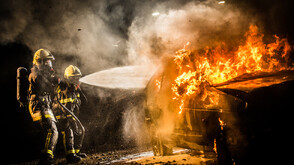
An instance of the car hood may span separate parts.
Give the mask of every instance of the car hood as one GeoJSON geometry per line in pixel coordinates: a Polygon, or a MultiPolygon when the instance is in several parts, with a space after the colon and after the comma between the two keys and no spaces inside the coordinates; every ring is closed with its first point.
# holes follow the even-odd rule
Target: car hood
{"type": "Polygon", "coordinates": [[[245,74],[230,80],[223,83],[212,85],[218,89],[233,89],[242,91],[248,93],[257,88],[266,87],[278,84],[289,81],[293,81],[294,79],[294,71],[290,70],[286,71],[272,72],[258,72],[249,74],[245,74]]]}

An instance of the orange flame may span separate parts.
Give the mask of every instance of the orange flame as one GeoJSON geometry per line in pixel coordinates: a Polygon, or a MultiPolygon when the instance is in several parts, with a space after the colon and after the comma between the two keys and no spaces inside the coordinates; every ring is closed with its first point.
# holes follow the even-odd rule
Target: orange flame
{"type": "Polygon", "coordinates": [[[215,137],[214,139],[214,145],[213,150],[217,155],[217,145],[215,137]]]}
{"type": "Polygon", "coordinates": [[[264,35],[259,32],[258,27],[252,25],[244,35],[246,38],[245,43],[239,46],[233,50],[228,48],[224,42],[215,47],[206,47],[204,52],[198,51],[192,51],[188,49],[190,42],[185,45],[183,49],[177,51],[175,56],[174,61],[177,66],[178,74],[179,75],[174,81],[172,85],[172,89],[174,96],[174,100],[180,100],[179,107],[179,115],[183,110],[185,97],[195,94],[199,94],[201,89],[200,88],[201,84],[205,83],[214,84],[221,83],[246,73],[261,72],[270,72],[293,69],[293,67],[288,65],[288,61],[292,47],[289,44],[286,38],[280,39],[278,36],[274,35],[275,42],[266,45],[263,41],[264,35]]]}
{"type": "Polygon", "coordinates": [[[157,80],[155,80],[157,89],[157,91],[159,91],[161,87],[161,81],[157,80]]]}
{"type": "Polygon", "coordinates": [[[218,118],[220,125],[222,131],[224,128],[224,126],[226,126],[225,122],[220,119],[221,118],[218,118]]]}

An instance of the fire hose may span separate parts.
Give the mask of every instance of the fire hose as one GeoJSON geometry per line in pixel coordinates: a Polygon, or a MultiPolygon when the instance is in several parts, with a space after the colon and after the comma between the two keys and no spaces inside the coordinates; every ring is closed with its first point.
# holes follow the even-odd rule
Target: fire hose
{"type": "MultiPolygon", "coordinates": [[[[85,130],[84,126],[82,124],[79,119],[75,116],[73,112],[66,107],[57,99],[58,104],[68,113],[73,117],[78,124],[79,128],[80,126],[81,131],[77,131],[77,134],[80,135],[84,136],[85,130]]],[[[61,111],[64,113],[66,112],[61,111]]]]}

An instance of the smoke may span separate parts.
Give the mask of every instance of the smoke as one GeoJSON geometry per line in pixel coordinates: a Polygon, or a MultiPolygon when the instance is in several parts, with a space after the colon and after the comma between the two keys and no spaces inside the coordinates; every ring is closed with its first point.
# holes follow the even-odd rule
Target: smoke
{"type": "MultiPolygon", "coordinates": [[[[131,0],[123,1],[114,0],[108,1],[101,1],[89,0],[86,2],[77,0],[71,1],[60,1],[50,0],[42,2],[32,0],[26,1],[11,1],[2,5],[0,10],[4,13],[0,21],[2,25],[0,30],[1,42],[21,41],[29,47],[33,52],[40,48],[46,48],[53,52],[56,56],[73,56],[76,64],[88,73],[113,67],[118,66],[138,64],[149,64],[160,57],[165,54],[173,54],[174,50],[181,48],[188,40],[199,47],[205,43],[211,35],[222,33],[231,32],[236,32],[245,25],[239,22],[242,18],[240,13],[227,8],[228,5],[218,5],[217,1],[191,2],[187,1],[178,1],[174,0],[170,1],[135,1],[131,0]],[[159,12],[159,16],[153,16],[152,12],[159,12]]],[[[65,62],[55,62],[59,65],[57,68],[59,72],[63,72],[64,68],[71,63],[65,62]]],[[[230,33],[230,36],[238,35],[230,33]]]]}
{"type": "MultiPolygon", "coordinates": [[[[216,1],[197,2],[190,2],[183,5],[176,3],[164,2],[156,4],[148,13],[143,7],[142,11],[146,14],[139,14],[134,19],[129,29],[129,38],[127,42],[128,61],[131,63],[135,63],[145,65],[155,64],[160,65],[165,58],[174,56],[176,51],[183,48],[183,46],[189,41],[191,49],[202,49],[208,46],[214,46],[224,42],[231,47],[237,46],[244,33],[248,30],[249,25],[258,22],[253,18],[249,19],[248,14],[244,14],[240,11],[232,6],[225,4],[220,4],[216,1]],[[172,6],[178,6],[175,8],[172,6]]],[[[170,93],[171,84],[165,84],[167,93],[159,96],[155,96],[151,93],[146,97],[152,97],[153,102],[162,110],[162,114],[158,121],[157,132],[167,137],[172,133],[176,117],[176,114],[171,112],[171,109],[168,102],[172,97],[170,93]]],[[[126,115],[124,120],[127,127],[123,130],[125,135],[134,135],[134,139],[140,139],[141,134],[138,131],[139,128],[129,126],[138,125],[136,117],[141,115],[140,110],[130,110],[131,115],[126,115]]],[[[165,81],[173,82],[173,79],[165,78],[165,81]]],[[[171,74],[175,71],[165,71],[171,74]]],[[[151,91],[156,89],[150,89],[151,91]]],[[[146,8],[149,9],[148,5],[146,8]]]]}
{"type": "MultiPolygon", "coordinates": [[[[57,1],[51,0],[44,2],[34,1],[12,1],[5,3],[2,7],[4,12],[3,17],[0,21],[2,25],[0,30],[1,42],[7,42],[20,41],[27,45],[33,52],[40,48],[47,48],[57,56],[73,56],[83,70],[89,71],[86,73],[113,67],[119,65],[126,65],[124,49],[124,36],[115,28],[116,22],[120,25],[125,23],[119,20],[124,14],[123,8],[120,4],[113,8],[113,12],[106,11],[108,7],[116,1],[88,1],[87,3],[78,0],[72,1],[57,1]],[[118,20],[114,23],[110,21],[118,20]]],[[[64,68],[71,63],[65,62],[60,63],[57,60],[58,68],[62,69],[58,72],[63,72],[64,68]]]]}
{"type": "Polygon", "coordinates": [[[149,138],[146,126],[144,122],[145,120],[145,116],[144,107],[140,104],[137,103],[136,105],[130,104],[128,106],[126,109],[126,110],[123,115],[123,137],[126,142],[129,142],[134,141],[138,146],[142,146],[148,144],[149,138]]]}
{"type": "Polygon", "coordinates": [[[21,0],[16,3],[15,1],[11,1],[3,3],[1,3],[0,10],[1,11],[0,20],[1,25],[0,28],[0,36],[1,36],[0,40],[1,42],[6,41],[14,41],[14,40],[20,33],[24,31],[29,22],[27,18],[31,17],[31,6],[30,2],[26,2],[21,0]]]}
{"type": "MultiPolygon", "coordinates": [[[[245,10],[241,10],[229,4],[219,4],[217,0],[200,1],[192,2],[189,0],[164,0],[158,1],[154,0],[146,1],[127,0],[123,1],[117,0],[100,1],[94,0],[83,1],[79,0],[64,1],[52,0],[43,1],[29,0],[19,0],[17,1],[6,1],[1,3],[0,8],[1,13],[0,20],[0,43],[19,41],[28,46],[33,52],[40,48],[47,48],[59,57],[75,57],[68,61],[59,61],[56,57],[56,63],[58,63],[58,72],[62,73],[65,67],[73,63],[77,63],[83,73],[90,73],[101,70],[118,66],[131,65],[159,65],[161,61],[162,57],[173,56],[176,50],[181,49],[187,42],[191,42],[192,49],[200,49],[208,45],[213,45],[223,41],[232,46],[239,44],[234,42],[241,37],[248,28],[249,24],[253,24],[259,21],[245,10]],[[151,14],[156,12],[160,14],[151,14]]],[[[135,139],[140,145],[144,136],[142,132],[142,127],[144,112],[141,106],[132,105],[127,108],[123,117],[123,133],[126,140],[135,139]]],[[[170,113],[166,112],[167,116],[162,117],[171,123],[170,113]]],[[[279,20],[278,15],[274,15],[275,19],[279,20]]],[[[264,16],[268,16],[265,11],[264,16]]],[[[105,97],[100,94],[99,97],[105,97]]]]}
{"type": "MultiPolygon", "coordinates": [[[[245,31],[251,23],[256,24],[262,21],[264,26],[273,31],[286,31],[290,34],[289,30],[293,26],[287,18],[287,12],[290,10],[291,2],[279,3],[279,1],[266,1],[262,0],[256,1],[237,2],[228,0],[225,4],[219,4],[217,0],[196,1],[188,0],[154,0],[146,1],[126,0],[122,1],[116,0],[101,1],[93,0],[82,1],[78,0],[67,1],[47,0],[42,2],[33,0],[21,0],[17,1],[2,1],[0,8],[1,13],[0,18],[0,43],[19,41],[28,46],[33,52],[42,47],[51,50],[54,54],[62,56],[73,56],[75,61],[81,69],[89,73],[117,66],[153,63],[165,55],[171,55],[189,41],[190,41],[195,48],[200,48],[204,46],[213,44],[216,42],[225,40],[229,44],[233,44],[234,38],[240,37],[245,31]],[[151,15],[156,12],[160,15],[151,15]]],[[[58,65],[59,72],[63,72],[64,68],[71,63],[63,62],[58,65]]]]}
{"type": "Polygon", "coordinates": [[[157,6],[152,10],[159,12],[159,15],[152,15],[151,13],[142,17],[136,17],[129,29],[129,38],[127,45],[129,60],[135,62],[144,63],[160,59],[163,56],[173,56],[176,50],[181,49],[187,42],[191,42],[194,49],[201,49],[208,45],[212,46],[220,42],[225,42],[229,45],[239,44],[234,42],[236,39],[241,37],[248,28],[250,23],[255,22],[254,18],[250,20],[241,12],[229,5],[219,4],[215,1],[207,1],[205,2],[191,2],[183,6],[176,9],[164,9],[165,3],[157,6]]]}

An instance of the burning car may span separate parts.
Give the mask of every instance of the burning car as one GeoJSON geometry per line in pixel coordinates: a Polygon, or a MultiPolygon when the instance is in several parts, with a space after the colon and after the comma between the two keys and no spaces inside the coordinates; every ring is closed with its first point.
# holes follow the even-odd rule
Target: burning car
{"type": "Polygon", "coordinates": [[[275,42],[268,44],[263,43],[263,34],[260,34],[256,26],[250,26],[249,31],[245,34],[246,40],[235,49],[229,50],[225,44],[221,43],[215,46],[205,48],[201,50],[188,50],[189,43],[182,49],[176,52],[174,57],[164,59],[164,63],[160,70],[156,72],[147,85],[145,90],[146,94],[145,111],[146,115],[145,119],[149,129],[154,155],[166,155],[171,154],[173,146],[179,146],[194,149],[200,152],[214,150],[217,155],[218,161],[222,164],[230,163],[234,159],[242,159],[242,155],[247,154],[251,151],[250,144],[253,141],[258,141],[265,136],[271,135],[275,128],[271,122],[276,114],[273,113],[275,108],[281,105],[281,98],[285,98],[283,102],[283,106],[291,105],[289,98],[293,97],[294,86],[294,73],[291,61],[290,54],[292,48],[289,44],[286,39],[281,39],[277,36],[274,36],[275,42]],[[283,97],[278,93],[282,91],[283,97]]]}

